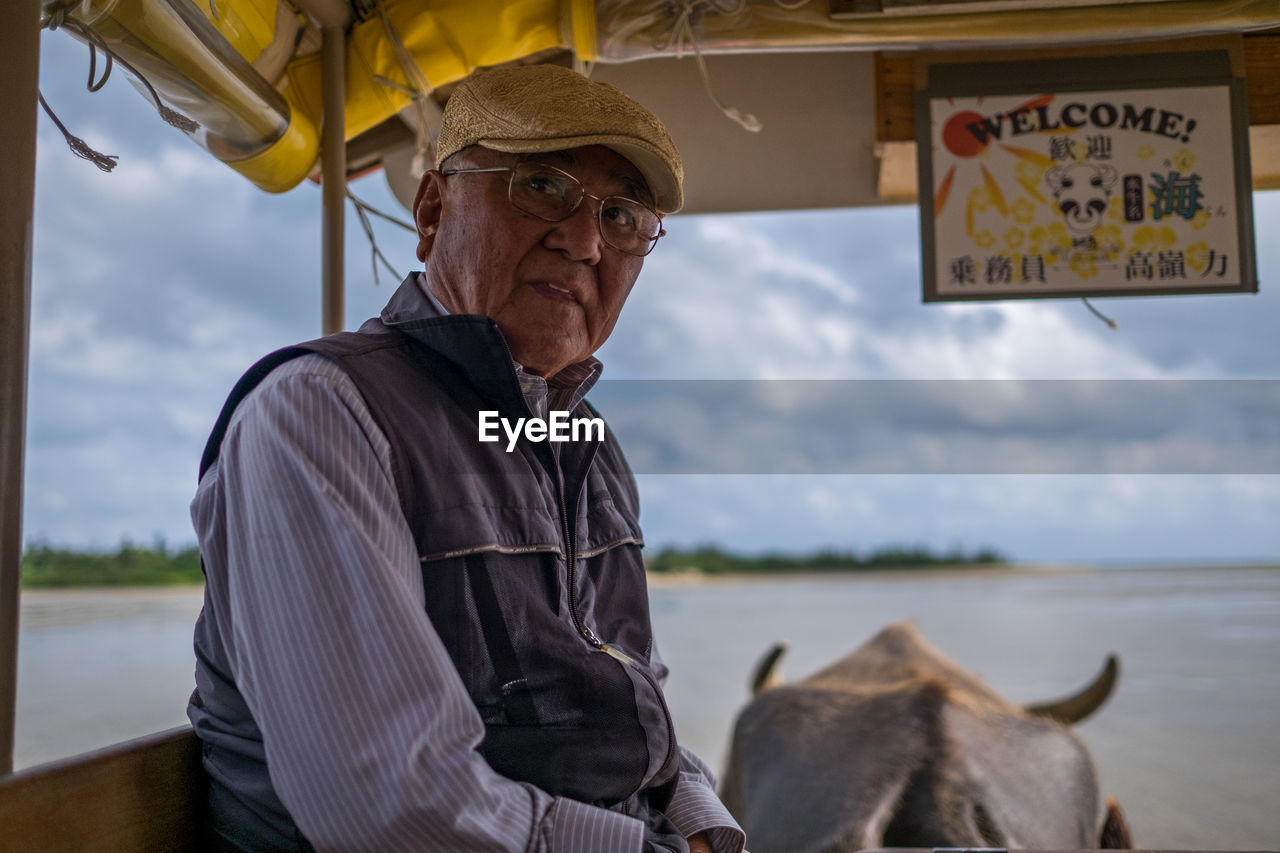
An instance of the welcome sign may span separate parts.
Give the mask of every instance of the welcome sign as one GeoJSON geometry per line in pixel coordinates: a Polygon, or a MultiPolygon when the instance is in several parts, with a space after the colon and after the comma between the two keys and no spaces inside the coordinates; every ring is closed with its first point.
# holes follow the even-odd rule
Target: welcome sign
{"type": "Polygon", "coordinates": [[[1188,54],[928,66],[929,78],[946,81],[917,95],[917,128],[926,301],[1047,297],[1256,291],[1244,83],[1232,76],[1226,51],[1188,54]]]}

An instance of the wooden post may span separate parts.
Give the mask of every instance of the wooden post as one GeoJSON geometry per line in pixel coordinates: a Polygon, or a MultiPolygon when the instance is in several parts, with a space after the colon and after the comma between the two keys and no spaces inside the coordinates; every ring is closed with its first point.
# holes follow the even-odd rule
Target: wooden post
{"type": "Polygon", "coordinates": [[[345,36],[343,27],[327,22],[322,29],[322,63],[323,119],[321,148],[323,216],[322,239],[323,266],[322,281],[322,332],[328,334],[342,330],[345,324],[344,291],[344,222],[346,181],[345,114],[345,36]]]}
{"type": "Polygon", "coordinates": [[[39,40],[39,0],[6,0],[0,6],[0,81],[0,112],[5,118],[0,124],[0,176],[0,778],[13,772],[20,566],[29,336],[39,40]]]}

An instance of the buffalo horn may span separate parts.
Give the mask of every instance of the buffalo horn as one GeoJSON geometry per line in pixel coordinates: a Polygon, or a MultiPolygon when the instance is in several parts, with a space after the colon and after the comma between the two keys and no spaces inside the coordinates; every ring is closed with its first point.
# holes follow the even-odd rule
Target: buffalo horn
{"type": "Polygon", "coordinates": [[[781,677],[778,672],[778,663],[787,650],[788,646],[786,642],[777,642],[771,646],[756,665],[751,683],[752,696],[756,696],[767,689],[781,683],[781,677]]]}
{"type": "Polygon", "coordinates": [[[1024,706],[1024,710],[1033,716],[1046,717],[1065,724],[1074,724],[1083,720],[1099,708],[1107,700],[1115,685],[1119,671],[1118,657],[1114,654],[1110,654],[1102,670],[1090,684],[1076,694],[1055,701],[1028,705],[1024,706]]]}

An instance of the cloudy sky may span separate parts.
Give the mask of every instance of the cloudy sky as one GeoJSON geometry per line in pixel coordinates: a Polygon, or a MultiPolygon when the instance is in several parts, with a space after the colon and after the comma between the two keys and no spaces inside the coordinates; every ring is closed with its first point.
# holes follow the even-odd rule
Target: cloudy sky
{"type": "MultiPolygon", "coordinates": [[[[1280,193],[1255,193],[1260,294],[1098,300],[1120,328],[1108,329],[1075,301],[922,305],[916,208],[675,217],[647,265],[613,337],[600,354],[609,378],[657,382],[602,387],[640,463],[646,535],[650,545],[714,542],[749,551],[922,544],[937,548],[991,545],[1026,561],[1122,562],[1280,560],[1279,296],[1275,278],[1279,257],[1280,193]],[[640,389],[661,396],[660,405],[637,406],[640,389]],[[821,423],[815,434],[786,426],[821,423]]],[[[121,161],[110,175],[73,156],[48,118],[39,121],[25,532],[26,540],[109,548],[124,538],[185,544],[194,539],[187,515],[200,449],[228,389],[243,370],[269,350],[318,334],[320,190],[308,183],[280,196],[264,194],[158,120],[121,74],[95,95],[85,94],[86,51],[63,34],[44,35],[41,85],[46,98],[73,132],[121,161]]],[[[347,246],[348,328],[377,312],[397,283],[386,272],[373,284],[368,244],[351,216],[347,246]]],[[[378,226],[380,246],[408,271],[413,242],[392,226],[378,226]]],[[[379,174],[355,182],[354,192],[376,205],[399,213],[379,174]]]]}

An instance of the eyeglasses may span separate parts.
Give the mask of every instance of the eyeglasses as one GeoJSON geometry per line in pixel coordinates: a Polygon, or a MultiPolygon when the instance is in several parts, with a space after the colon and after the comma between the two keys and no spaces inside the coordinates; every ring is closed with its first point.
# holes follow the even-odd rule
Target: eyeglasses
{"type": "Polygon", "coordinates": [[[511,172],[508,197],[511,204],[523,212],[549,222],[564,221],[576,211],[586,196],[599,202],[596,218],[599,231],[606,244],[626,254],[643,257],[651,252],[658,239],[667,233],[661,228],[662,216],[643,203],[621,196],[600,197],[587,193],[576,177],[553,166],[536,162],[522,162],[513,167],[455,169],[441,172],[446,177],[458,174],[511,172]]]}

